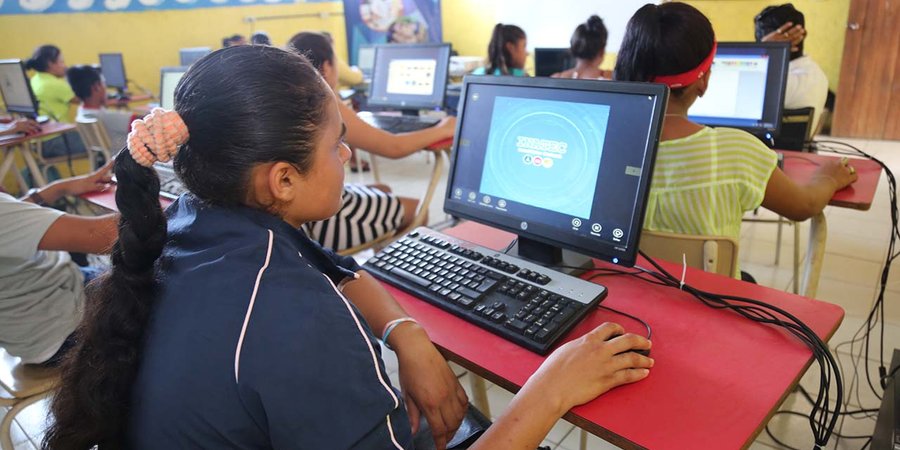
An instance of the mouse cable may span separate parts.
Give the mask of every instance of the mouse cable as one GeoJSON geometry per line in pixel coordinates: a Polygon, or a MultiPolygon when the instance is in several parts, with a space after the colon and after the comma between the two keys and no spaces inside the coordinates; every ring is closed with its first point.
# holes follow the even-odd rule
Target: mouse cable
{"type": "MultiPolygon", "coordinates": [[[[838,365],[828,347],[817,334],[803,322],[785,310],[758,300],[737,296],[711,293],[696,288],[688,284],[684,284],[642,251],[639,252],[656,270],[648,270],[635,266],[647,275],[672,288],[683,290],[707,306],[717,309],[727,309],[753,321],[780,327],[793,335],[811,349],[813,356],[820,368],[820,388],[809,416],[810,427],[814,436],[816,449],[826,446],[834,430],[842,406],[843,388],[838,365]],[[837,400],[831,408],[830,387],[834,383],[837,400]]],[[[643,275],[636,278],[647,281],[643,275]]]]}
{"type": "Polygon", "coordinates": [[[635,316],[600,304],[598,304],[597,308],[606,310],[622,316],[624,316],[640,323],[646,328],[647,332],[646,339],[651,339],[652,334],[652,330],[649,324],[645,321],[635,316]]]}
{"type": "MultiPolygon", "coordinates": [[[[873,382],[869,368],[870,340],[871,333],[880,323],[879,362],[878,372],[880,380],[879,384],[882,391],[885,387],[887,369],[884,359],[884,297],[892,263],[900,254],[897,250],[897,240],[900,235],[900,215],[897,204],[897,185],[895,176],[888,166],[882,161],[854,146],[844,142],[832,140],[816,140],[811,143],[813,149],[846,156],[860,156],[878,164],[885,172],[888,182],[890,204],[891,232],[888,251],[879,282],[878,295],[866,320],[850,341],[839,343],[836,348],[847,345],[851,346],[851,355],[855,356],[854,373],[853,381],[857,378],[858,364],[858,359],[864,359],[865,377],[870,389],[877,398],[881,399],[881,394],[873,382]],[[863,344],[860,348],[861,354],[856,356],[853,351],[855,344],[863,340],[863,344]]],[[[858,387],[855,392],[858,400],[859,396],[858,387]]]]}

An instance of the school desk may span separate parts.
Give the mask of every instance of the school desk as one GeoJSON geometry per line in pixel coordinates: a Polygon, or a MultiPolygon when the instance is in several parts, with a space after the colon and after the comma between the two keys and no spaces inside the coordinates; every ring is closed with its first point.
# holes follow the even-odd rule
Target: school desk
{"type": "MultiPolygon", "coordinates": [[[[811,218],[808,242],[808,254],[804,264],[802,277],[798,277],[799,273],[799,242],[794,242],[794,280],[800,279],[799,290],[794,291],[815,299],[823,262],[827,235],[827,224],[824,212],[820,212],[811,218]]],[[[828,204],[832,206],[867,211],[870,207],[876,193],[882,169],[876,162],[867,159],[851,158],[850,163],[856,170],[859,179],[850,186],[836,193],[828,204]]],[[[823,162],[841,157],[791,151],[777,151],[784,155],[784,173],[797,183],[804,183],[809,181],[816,170],[823,162]]]]}
{"type": "Polygon", "coordinates": [[[0,137],[0,149],[3,153],[3,158],[0,164],[0,183],[4,180],[8,173],[12,168],[22,193],[29,189],[29,185],[15,167],[15,153],[19,153],[27,166],[37,186],[44,186],[48,183],[44,178],[34,154],[27,147],[34,142],[40,143],[42,138],[72,131],[77,128],[74,124],[54,122],[41,124],[41,129],[38,133],[31,135],[12,135],[0,137]]]}
{"type": "MultiPolygon", "coordinates": [[[[653,332],[651,356],[656,361],[649,377],[637,383],[617,388],[584,405],[572,409],[563,417],[568,421],[622,448],[677,449],[741,449],[750,445],[812,362],[812,353],[805,345],[784,331],[750,321],[734,313],[710,308],[677,289],[653,285],[627,276],[603,276],[593,280],[608,287],[609,295],[601,304],[638,317],[649,323],[653,332]]],[[[488,332],[411,295],[385,284],[409,314],[419,322],[447,358],[505,389],[515,393],[546,358],[488,332]]],[[[842,321],[845,312],[838,306],[733,279],[688,268],[685,282],[705,290],[757,298],[785,309],[807,324],[826,342],[842,321]]],[[[443,232],[494,249],[503,249],[512,241],[512,234],[471,222],[466,222],[443,232]]],[[[630,332],[646,334],[642,324],[608,311],[595,309],[561,341],[569,341],[608,321],[620,323],[630,332]]],[[[667,271],[682,273],[679,265],[662,262],[667,271]]],[[[597,261],[597,267],[616,267],[597,261]]],[[[642,259],[637,263],[644,267],[651,267],[642,259]]]]}

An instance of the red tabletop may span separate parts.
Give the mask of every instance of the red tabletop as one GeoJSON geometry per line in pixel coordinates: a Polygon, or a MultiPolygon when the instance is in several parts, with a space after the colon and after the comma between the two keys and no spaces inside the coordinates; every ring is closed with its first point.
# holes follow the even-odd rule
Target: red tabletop
{"type": "MultiPolygon", "coordinates": [[[[87,201],[112,211],[118,211],[115,199],[116,188],[114,184],[107,189],[103,191],[99,191],[88,193],[81,195],[81,198],[87,201]]],[[[161,196],[158,198],[163,209],[167,208],[173,201],[161,196]]]]}
{"type": "Polygon", "coordinates": [[[41,129],[38,133],[30,135],[13,135],[0,137],[0,147],[14,146],[35,139],[71,131],[77,129],[74,124],[54,122],[49,122],[40,125],[41,129]]]}
{"type": "MultiPolygon", "coordinates": [[[[850,164],[857,170],[858,180],[850,186],[835,193],[828,205],[864,210],[868,210],[875,196],[882,169],[876,162],[866,159],[850,158],[850,164]]],[[[795,182],[807,182],[822,162],[831,159],[839,159],[840,157],[801,152],[775,150],[784,155],[784,172],[795,182]]]]}
{"type": "MultiPolygon", "coordinates": [[[[675,289],[652,285],[626,276],[604,276],[595,280],[608,287],[609,295],[601,304],[639,317],[651,324],[653,346],[651,354],[656,363],[648,379],[635,384],[614,389],[595,400],[572,410],[564,418],[613,443],[627,448],[676,449],[738,449],[750,444],[812,361],[811,351],[796,339],[774,328],[752,322],[735,314],[706,307],[688,295],[675,289]]],[[[544,358],[390,286],[385,285],[407,311],[425,327],[433,341],[453,360],[508,390],[517,391],[542,362],[544,358]]],[[[800,318],[826,341],[842,322],[844,311],[838,306],[688,268],[686,281],[696,287],[720,293],[729,293],[760,299],[783,308],[800,318]]],[[[444,232],[495,249],[505,248],[514,235],[468,221],[444,232]]],[[[563,341],[568,341],[607,321],[619,322],[630,332],[647,334],[639,322],[599,309],[591,313],[563,341]]],[[[664,262],[666,269],[680,274],[681,267],[664,262]]],[[[614,267],[598,261],[597,266],[614,267]]],[[[642,259],[639,264],[649,267],[642,259]]]]}

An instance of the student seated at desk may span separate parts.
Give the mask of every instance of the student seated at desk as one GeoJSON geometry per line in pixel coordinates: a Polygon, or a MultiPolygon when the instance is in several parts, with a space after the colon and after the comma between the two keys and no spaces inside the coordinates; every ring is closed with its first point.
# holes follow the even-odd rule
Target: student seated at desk
{"type": "Polygon", "coordinates": [[[80,267],[73,262],[68,252],[90,253],[99,254],[108,252],[116,238],[116,215],[88,217],[67,214],[43,205],[55,203],[64,196],[74,196],[104,188],[110,181],[109,173],[113,165],[109,164],[92,174],[57,181],[43,188],[31,190],[24,198],[18,199],[0,192],[0,293],[0,346],[13,356],[21,357],[24,363],[54,365],[74,343],[72,334],[82,317],[84,302],[83,286],[100,272],[92,267],[80,267]]]}
{"type": "MultiPolygon", "coordinates": [[[[64,78],[67,68],[63,57],[59,48],[52,45],[44,45],[37,48],[30,59],[26,63],[26,68],[36,72],[30,79],[31,88],[39,104],[39,113],[59,122],[72,123],[73,117],[70,110],[71,106],[79,104],[79,100],[64,78]]],[[[63,156],[68,154],[75,155],[83,154],[87,151],[79,136],[75,133],[68,134],[53,137],[42,141],[42,156],[49,158],[63,156]]]]}
{"type": "Polygon", "coordinates": [[[576,59],[576,67],[554,74],[550,77],[557,78],[596,79],[611,79],[611,73],[600,69],[599,65],[603,62],[608,35],[607,29],[599,16],[593,15],[584,23],[577,26],[570,40],[570,52],[576,59]]]}
{"type": "Polygon", "coordinates": [[[84,65],[68,68],[67,75],[68,81],[76,95],[82,102],[78,109],[78,119],[96,119],[100,121],[105,129],[113,146],[110,151],[115,151],[124,147],[127,135],[130,130],[130,125],[135,115],[129,111],[111,110],[106,108],[107,100],[107,87],[99,71],[92,67],[84,65]]]}
{"type": "MultiPolygon", "coordinates": [[[[330,448],[407,449],[422,414],[429,421],[437,448],[442,449],[458,427],[467,405],[466,394],[424,330],[404,312],[386,290],[349,257],[338,257],[298,231],[305,222],[327,218],[340,209],[344,167],[350,152],[341,140],[346,132],[335,95],[307,59],[270,46],[239,46],[217,51],[192,64],[175,91],[176,111],[157,111],[136,124],[127,147],[116,159],[117,203],[121,213],[120,238],[113,247],[111,271],[91,286],[85,317],[50,408],[55,419],[46,434],[45,448],[88,449],[97,444],[111,448],[330,448]],[[163,213],[159,207],[157,174],[151,168],[156,158],[173,159],[175,170],[190,190],[163,213]],[[398,353],[400,392],[392,386],[385,370],[378,335],[398,353]]],[[[653,360],[625,350],[650,347],[650,342],[635,334],[606,339],[624,331],[619,325],[608,324],[558,349],[525,385],[504,414],[475,447],[483,449],[535,448],[563,412],[616,386],[646,378],[653,360]]]]}
{"type": "MultiPolygon", "coordinates": [[[[413,221],[419,200],[394,196],[386,185],[365,186],[349,185],[344,188],[343,206],[338,215],[325,221],[308,224],[306,228],[309,236],[326,247],[336,250],[351,248],[376,239],[387,233],[404,228],[413,221]]],[[[376,155],[394,159],[402,158],[425,148],[429,145],[452,137],[455,130],[456,121],[454,117],[445,118],[435,126],[414,132],[393,134],[371,126],[358,117],[355,111],[343,103],[339,102],[340,111],[347,129],[345,140],[350,146],[366,150],[376,155]]],[[[338,73],[333,48],[325,35],[312,32],[302,32],[292,37],[287,47],[290,51],[306,56],[319,71],[337,96],[338,73]]]]}
{"type": "Polygon", "coordinates": [[[777,168],[777,155],[749,133],[731,128],[709,128],[690,121],[687,116],[689,108],[707,89],[715,47],[715,36],[710,22],[700,11],[684,3],[673,2],[641,7],[630,20],[617,60],[614,75],[616,80],[666,83],[671,89],[657,156],[644,225],[646,229],[683,234],[727,236],[739,241],[743,212],[762,206],[794,221],[805,220],[822,211],[835,192],[851,184],[857,177],[853,168],[837,160],[822,165],[808,184],[798,185],[777,168]]]}
{"type": "Polygon", "coordinates": [[[473,75],[500,75],[527,76],[524,67],[528,56],[527,45],[527,37],[524,31],[519,26],[499,23],[494,27],[488,49],[488,57],[489,65],[472,71],[473,75]]]}
{"type": "Polygon", "coordinates": [[[17,134],[30,135],[40,132],[40,127],[38,123],[33,120],[25,118],[20,118],[4,123],[0,121],[0,137],[17,134]]]}
{"type": "Polygon", "coordinates": [[[804,42],[807,34],[804,15],[791,4],[786,4],[766,7],[755,18],[755,34],[757,42],[784,41],[792,43],[787,84],[785,91],[784,107],[787,109],[814,108],[812,131],[818,130],[820,119],[825,107],[829,83],[826,75],[819,65],[809,56],[803,54],[804,42]]]}

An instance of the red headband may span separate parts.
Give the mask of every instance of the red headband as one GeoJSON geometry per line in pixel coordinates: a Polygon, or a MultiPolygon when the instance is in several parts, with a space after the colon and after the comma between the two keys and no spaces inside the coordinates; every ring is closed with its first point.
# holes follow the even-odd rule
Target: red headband
{"type": "Polygon", "coordinates": [[[717,42],[714,41],[710,54],[695,68],[689,71],[680,74],[659,76],[654,77],[653,82],[662,83],[667,85],[671,88],[680,88],[685,87],[695,82],[706,74],[709,70],[716,54],[717,42]]]}

